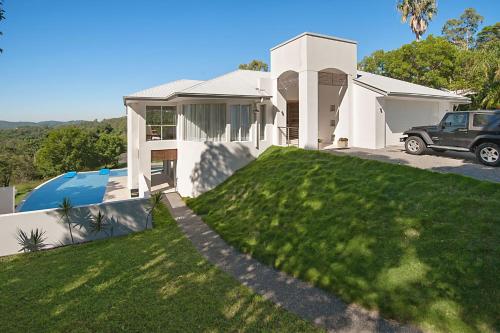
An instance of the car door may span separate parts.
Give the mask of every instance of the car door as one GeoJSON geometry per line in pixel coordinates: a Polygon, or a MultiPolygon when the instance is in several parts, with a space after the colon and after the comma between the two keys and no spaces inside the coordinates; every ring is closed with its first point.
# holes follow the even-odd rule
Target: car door
{"type": "Polygon", "coordinates": [[[468,122],[469,112],[449,112],[441,122],[441,130],[439,134],[439,146],[461,147],[465,148],[468,147],[468,142],[470,141],[468,131],[468,122]]]}

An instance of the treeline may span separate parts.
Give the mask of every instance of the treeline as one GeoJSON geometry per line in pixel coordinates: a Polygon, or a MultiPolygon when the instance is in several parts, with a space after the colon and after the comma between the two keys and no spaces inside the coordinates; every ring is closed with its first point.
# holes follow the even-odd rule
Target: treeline
{"type": "Polygon", "coordinates": [[[364,58],[358,65],[361,70],[439,89],[445,89],[465,95],[471,98],[472,104],[465,107],[471,109],[500,109],[500,23],[484,27],[478,32],[479,25],[482,21],[482,17],[472,8],[467,8],[460,18],[448,20],[442,30],[442,36],[435,36],[431,35],[424,40],[412,42],[392,51],[379,50],[364,58]]]}
{"type": "Polygon", "coordinates": [[[0,130],[0,186],[6,186],[23,182],[50,177],[72,170],[82,171],[87,170],[94,170],[101,167],[114,167],[118,166],[120,156],[126,151],[126,118],[122,117],[100,121],[82,122],[76,125],[64,125],[52,128],[34,126],[0,130]]]}

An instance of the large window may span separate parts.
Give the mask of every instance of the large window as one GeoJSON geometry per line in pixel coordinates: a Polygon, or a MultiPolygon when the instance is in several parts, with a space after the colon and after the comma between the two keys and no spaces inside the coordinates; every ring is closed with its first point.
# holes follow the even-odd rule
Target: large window
{"type": "Polygon", "coordinates": [[[176,140],[176,127],[177,121],[176,106],[146,106],[146,141],[163,140],[176,140]]]}
{"type": "Polygon", "coordinates": [[[225,104],[189,104],[187,105],[183,105],[184,125],[184,140],[191,141],[225,141],[226,117],[226,108],[225,104]]]}
{"type": "Polygon", "coordinates": [[[231,141],[249,141],[250,126],[251,116],[251,105],[230,105],[231,127],[231,141]]]}

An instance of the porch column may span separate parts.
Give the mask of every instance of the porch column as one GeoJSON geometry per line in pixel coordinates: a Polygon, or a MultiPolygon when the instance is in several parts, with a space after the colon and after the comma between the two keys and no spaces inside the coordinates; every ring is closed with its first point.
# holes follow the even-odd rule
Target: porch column
{"type": "Polygon", "coordinates": [[[131,105],[126,105],[127,115],[127,166],[128,172],[127,181],[129,189],[138,189],[138,177],[139,155],[138,134],[139,130],[137,127],[137,114],[131,105]]]}
{"type": "Polygon", "coordinates": [[[299,147],[306,149],[318,149],[318,72],[307,70],[299,73],[299,147]]]}

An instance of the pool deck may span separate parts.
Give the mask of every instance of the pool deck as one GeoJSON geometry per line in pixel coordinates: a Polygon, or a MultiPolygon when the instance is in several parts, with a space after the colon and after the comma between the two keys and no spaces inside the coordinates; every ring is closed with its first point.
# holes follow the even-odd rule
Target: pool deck
{"type": "Polygon", "coordinates": [[[127,186],[127,175],[122,177],[110,177],[108,182],[106,186],[106,190],[104,195],[103,202],[108,202],[113,201],[130,199],[129,192],[127,186]]]}

